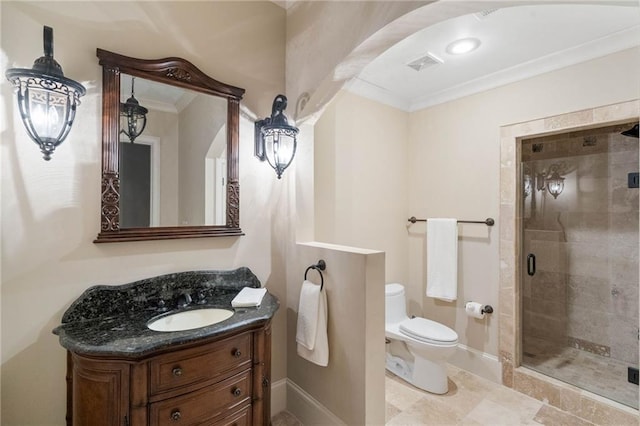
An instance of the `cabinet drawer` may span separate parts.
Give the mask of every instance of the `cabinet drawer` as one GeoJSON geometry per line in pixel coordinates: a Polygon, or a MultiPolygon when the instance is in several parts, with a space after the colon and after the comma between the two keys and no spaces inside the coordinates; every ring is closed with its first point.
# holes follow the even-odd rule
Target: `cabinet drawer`
{"type": "Polygon", "coordinates": [[[251,405],[240,412],[234,414],[224,418],[214,423],[213,426],[251,426],[251,416],[252,412],[251,405]]]}
{"type": "MultiPolygon", "coordinates": [[[[252,390],[251,385],[251,369],[231,377],[215,385],[194,392],[155,403],[150,405],[150,425],[156,426],[172,426],[177,425],[186,426],[197,425],[207,422],[207,424],[218,424],[212,420],[217,417],[223,418],[229,410],[237,409],[244,405],[250,408],[252,390]]],[[[239,416],[238,426],[243,424],[239,416]]],[[[232,418],[230,424],[234,424],[232,418]]]]}
{"type": "Polygon", "coordinates": [[[191,385],[204,383],[218,379],[231,371],[240,367],[249,367],[251,363],[251,334],[245,334],[196,348],[188,349],[171,353],[150,362],[150,394],[153,395],[191,385]]]}

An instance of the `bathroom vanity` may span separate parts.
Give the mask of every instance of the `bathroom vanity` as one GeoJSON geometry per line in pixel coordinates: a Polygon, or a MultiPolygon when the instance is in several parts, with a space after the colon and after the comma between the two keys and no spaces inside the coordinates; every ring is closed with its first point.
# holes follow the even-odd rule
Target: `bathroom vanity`
{"type": "Polygon", "coordinates": [[[231,300],[244,287],[261,287],[258,279],[246,267],[232,271],[206,271],[171,274],[119,286],[99,286],[88,289],[64,314],[61,325],[53,331],[60,336],[60,344],[67,349],[67,425],[80,425],[268,425],[270,421],[270,378],[271,320],[279,306],[278,300],[267,292],[258,308],[231,308],[231,300]],[[148,328],[149,322],[177,313],[200,310],[225,309],[234,311],[230,317],[214,324],[178,331],[154,331],[148,328]]]}

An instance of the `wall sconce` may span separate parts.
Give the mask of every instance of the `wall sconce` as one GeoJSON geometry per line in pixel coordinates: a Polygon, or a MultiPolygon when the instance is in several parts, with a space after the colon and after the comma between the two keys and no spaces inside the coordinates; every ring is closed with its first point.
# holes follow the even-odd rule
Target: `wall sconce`
{"type": "Polygon", "coordinates": [[[557,200],[558,195],[563,192],[564,186],[564,178],[560,176],[557,170],[554,170],[550,177],[545,178],[547,191],[557,200]]]}
{"type": "Polygon", "coordinates": [[[539,191],[544,191],[545,189],[556,199],[562,192],[564,188],[564,182],[565,178],[561,176],[558,170],[561,166],[560,164],[552,164],[547,171],[543,171],[543,172],[536,175],[536,189],[539,191]]]}
{"type": "Polygon", "coordinates": [[[148,109],[140,105],[134,95],[134,77],[131,78],[131,97],[127,99],[126,103],[120,103],[121,128],[120,132],[126,135],[129,139],[131,143],[143,132],[146,126],[148,109]]]}
{"type": "Polygon", "coordinates": [[[283,95],[277,95],[273,102],[271,116],[255,122],[255,144],[254,148],[255,156],[262,161],[266,160],[276,172],[278,179],[280,179],[283,172],[291,163],[295,155],[297,140],[296,140],[299,129],[293,126],[289,125],[288,120],[284,112],[287,106],[287,98],[283,95]]]}
{"type": "Polygon", "coordinates": [[[44,44],[44,56],[36,59],[32,69],[14,68],[6,70],[6,77],[14,85],[21,117],[27,131],[32,140],[39,145],[41,151],[44,155],[44,159],[48,161],[56,147],[62,143],[70,131],[75,117],[77,107],[80,103],[79,98],[87,92],[84,86],[77,82],[65,77],[61,67],[53,57],[53,31],[51,27],[44,26],[43,34],[44,44]]]}

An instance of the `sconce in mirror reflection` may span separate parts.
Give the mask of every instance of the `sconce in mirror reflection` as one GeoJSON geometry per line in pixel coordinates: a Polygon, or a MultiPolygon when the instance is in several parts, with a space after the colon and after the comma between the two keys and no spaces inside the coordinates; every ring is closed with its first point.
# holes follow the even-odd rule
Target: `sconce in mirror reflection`
{"type": "Polygon", "coordinates": [[[148,109],[140,105],[134,94],[134,86],[135,78],[132,76],[131,83],[131,97],[124,103],[120,103],[121,128],[120,132],[126,135],[129,139],[132,144],[137,137],[141,135],[145,128],[147,123],[147,117],[148,109]]]}
{"type": "Polygon", "coordinates": [[[53,57],[53,28],[45,26],[43,32],[44,56],[36,59],[31,69],[19,68],[14,68],[6,70],[6,77],[14,86],[21,118],[29,136],[40,148],[45,160],[50,160],[53,152],[65,139],[69,133],[74,121],[77,107],[80,103],[80,97],[86,93],[85,87],[79,83],[64,76],[61,66],[53,57]]]}
{"type": "Polygon", "coordinates": [[[297,144],[297,136],[299,129],[289,124],[288,120],[284,112],[287,106],[287,98],[283,95],[277,95],[273,102],[271,116],[255,122],[255,139],[254,154],[262,161],[267,161],[276,172],[278,179],[280,179],[284,171],[291,163],[295,155],[297,144]]]}
{"type": "MultiPolygon", "coordinates": [[[[535,175],[535,184],[536,190],[541,191],[545,190],[556,199],[563,191],[565,178],[560,174],[559,170],[561,166],[560,164],[552,164],[549,168],[535,175]]],[[[529,175],[525,175],[524,179],[525,193],[525,197],[531,193],[531,188],[533,185],[532,179],[529,175]],[[527,184],[529,188],[527,193],[527,184]]]]}
{"type": "Polygon", "coordinates": [[[558,196],[563,191],[564,187],[564,178],[559,174],[557,170],[553,170],[552,174],[545,179],[547,192],[548,191],[556,200],[558,196]]]}

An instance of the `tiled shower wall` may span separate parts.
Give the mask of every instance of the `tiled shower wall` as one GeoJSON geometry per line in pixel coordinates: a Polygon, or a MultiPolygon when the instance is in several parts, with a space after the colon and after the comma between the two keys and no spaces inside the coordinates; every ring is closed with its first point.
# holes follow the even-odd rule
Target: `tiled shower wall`
{"type": "Polygon", "coordinates": [[[525,140],[522,145],[523,173],[533,176],[555,166],[565,178],[565,190],[555,199],[545,190],[537,190],[534,177],[531,190],[525,198],[524,217],[523,260],[530,252],[536,255],[536,273],[533,277],[523,274],[523,310],[524,352],[531,340],[545,338],[550,351],[556,345],[566,345],[638,365],[638,189],[627,188],[627,174],[638,171],[638,139],[619,135],[620,131],[630,128],[629,124],[525,140]]]}

